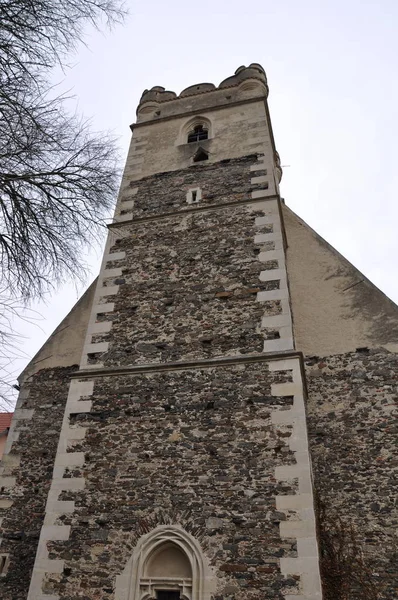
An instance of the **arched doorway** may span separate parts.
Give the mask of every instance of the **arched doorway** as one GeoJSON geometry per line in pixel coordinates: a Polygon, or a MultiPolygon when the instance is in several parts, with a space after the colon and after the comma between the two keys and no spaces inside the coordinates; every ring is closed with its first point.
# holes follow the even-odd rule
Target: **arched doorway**
{"type": "Polygon", "coordinates": [[[159,544],[148,557],[143,567],[140,585],[143,591],[147,591],[151,596],[157,600],[180,600],[180,598],[186,598],[190,599],[192,596],[192,567],[189,558],[183,549],[174,542],[166,541],[159,544]]]}
{"type": "Polygon", "coordinates": [[[176,525],[162,525],[140,538],[133,553],[122,574],[117,577],[115,600],[210,600],[210,591],[215,585],[215,580],[197,541],[181,527],[176,525]]]}

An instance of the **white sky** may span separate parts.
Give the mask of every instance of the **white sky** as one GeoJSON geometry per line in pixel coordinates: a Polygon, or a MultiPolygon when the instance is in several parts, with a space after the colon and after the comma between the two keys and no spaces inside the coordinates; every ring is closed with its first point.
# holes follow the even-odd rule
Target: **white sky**
{"type": "MultiPolygon", "coordinates": [[[[266,70],[270,89],[269,104],[276,143],[284,168],[281,191],[286,203],[345,256],[391,298],[398,302],[398,282],[396,274],[398,208],[396,202],[398,183],[395,165],[398,134],[397,116],[398,94],[397,71],[398,41],[397,31],[398,3],[394,0],[278,0],[253,0],[249,3],[233,0],[218,0],[189,3],[178,0],[126,0],[131,13],[126,23],[109,33],[88,32],[87,43],[70,61],[71,67],[63,77],[62,89],[71,89],[76,96],[78,111],[91,118],[97,130],[110,130],[119,137],[124,163],[130,136],[129,124],[135,121],[135,110],[143,90],[158,84],[177,92],[192,84],[209,81],[218,84],[241,66],[258,61],[266,70]]],[[[41,315],[40,328],[21,324],[18,329],[25,335],[23,347],[26,357],[14,364],[16,376],[85,290],[66,285],[37,309],[41,315]]],[[[101,249],[87,257],[92,266],[92,280],[99,267],[101,249]]]]}

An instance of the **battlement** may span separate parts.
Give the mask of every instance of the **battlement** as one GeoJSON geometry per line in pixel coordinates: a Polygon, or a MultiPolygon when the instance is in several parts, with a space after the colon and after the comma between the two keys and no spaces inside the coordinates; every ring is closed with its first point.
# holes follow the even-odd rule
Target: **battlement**
{"type": "Polygon", "coordinates": [[[139,122],[164,118],[191,111],[194,103],[196,108],[199,102],[201,110],[212,107],[249,99],[262,97],[267,98],[268,94],[267,78],[263,67],[257,63],[251,63],[249,67],[241,66],[236,70],[234,75],[224,79],[217,87],[212,83],[203,83],[192,85],[184,89],[179,95],[160,86],[155,86],[149,90],[144,90],[137,109],[137,118],[139,122]],[[201,100],[197,96],[202,96],[201,100]]]}

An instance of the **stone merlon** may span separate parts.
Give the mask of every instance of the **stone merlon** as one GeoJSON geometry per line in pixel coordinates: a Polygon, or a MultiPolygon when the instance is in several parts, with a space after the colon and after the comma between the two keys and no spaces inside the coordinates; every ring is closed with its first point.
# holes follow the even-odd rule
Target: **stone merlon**
{"type": "MultiPolygon", "coordinates": [[[[223,99],[223,105],[227,99],[232,103],[247,98],[247,92],[256,97],[261,96],[268,97],[268,90],[266,74],[262,66],[257,63],[251,63],[249,67],[241,66],[236,70],[234,75],[223,80],[218,87],[211,83],[202,83],[193,85],[186,88],[178,95],[172,91],[166,91],[164,87],[156,86],[144,91],[140,100],[137,110],[138,121],[160,118],[173,115],[177,112],[185,112],[190,109],[191,102],[180,102],[183,100],[191,97],[214,92],[223,99]],[[222,93],[235,87],[234,93],[226,94],[222,93]],[[172,108],[168,106],[165,111],[164,103],[172,103],[172,108]],[[159,110],[160,103],[163,107],[159,110]]],[[[214,106],[215,100],[213,93],[207,104],[214,106]]]]}

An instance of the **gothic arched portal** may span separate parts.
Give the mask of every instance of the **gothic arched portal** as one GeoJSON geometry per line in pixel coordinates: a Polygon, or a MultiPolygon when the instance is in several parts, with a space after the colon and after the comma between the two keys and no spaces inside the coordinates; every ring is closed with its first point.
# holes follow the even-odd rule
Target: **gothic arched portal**
{"type": "Polygon", "coordinates": [[[214,580],[198,542],[181,527],[174,525],[161,525],[140,538],[133,553],[122,574],[117,577],[115,600],[148,600],[153,599],[166,600],[210,600],[210,588],[214,588],[214,580]]]}

